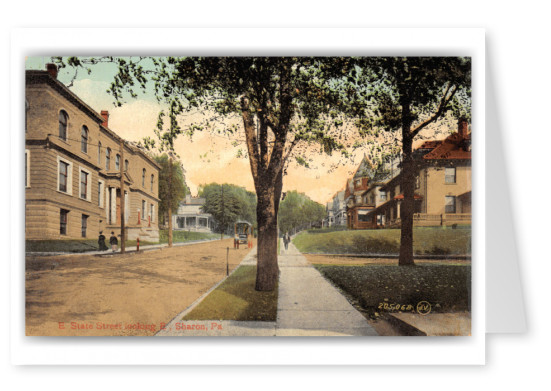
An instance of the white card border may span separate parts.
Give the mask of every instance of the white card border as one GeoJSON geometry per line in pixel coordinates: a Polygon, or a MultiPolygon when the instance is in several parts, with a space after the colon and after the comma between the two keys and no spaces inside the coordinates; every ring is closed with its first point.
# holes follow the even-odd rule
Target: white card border
{"type": "Polygon", "coordinates": [[[10,222],[12,227],[10,241],[10,355],[13,365],[47,364],[54,365],[164,364],[207,365],[233,364],[248,365],[404,365],[485,364],[485,134],[485,34],[483,29],[361,29],[322,28],[216,29],[199,28],[189,29],[32,29],[12,29],[10,54],[10,125],[11,201],[10,222]],[[23,106],[16,103],[24,101],[24,57],[30,55],[51,55],[95,55],[114,54],[175,55],[187,54],[234,55],[459,55],[473,57],[473,168],[473,193],[472,336],[427,338],[418,337],[354,338],[198,338],[24,337],[24,194],[21,152],[24,148],[24,139],[18,129],[23,129],[23,106]]]}

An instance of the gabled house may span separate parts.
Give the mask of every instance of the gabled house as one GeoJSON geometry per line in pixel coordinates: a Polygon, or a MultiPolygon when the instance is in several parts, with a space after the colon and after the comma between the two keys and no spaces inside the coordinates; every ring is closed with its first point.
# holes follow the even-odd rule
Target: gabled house
{"type": "Polygon", "coordinates": [[[185,199],[180,203],[176,213],[172,217],[172,225],[174,230],[178,230],[200,232],[212,232],[215,227],[215,222],[211,214],[202,212],[202,207],[205,203],[205,198],[197,197],[193,197],[190,195],[186,195],[185,199]]]}
{"type": "MultiPolygon", "coordinates": [[[[458,124],[458,131],[452,134],[443,140],[433,140],[425,142],[413,152],[418,166],[415,187],[414,226],[441,226],[461,224],[471,224],[471,134],[469,130],[467,121],[462,119],[458,124]]],[[[369,214],[373,226],[399,227],[401,223],[400,216],[400,209],[403,196],[400,188],[401,178],[401,173],[380,186],[378,190],[386,193],[386,202],[379,205],[369,214]]],[[[369,197],[370,188],[365,194],[369,197]]]]}

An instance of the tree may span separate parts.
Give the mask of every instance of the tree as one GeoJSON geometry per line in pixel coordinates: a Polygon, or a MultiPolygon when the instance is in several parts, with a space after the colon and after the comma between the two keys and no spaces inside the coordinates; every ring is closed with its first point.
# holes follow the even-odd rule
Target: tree
{"type": "Polygon", "coordinates": [[[364,133],[372,137],[381,130],[397,133],[393,140],[401,142],[402,162],[401,188],[404,196],[401,208],[401,239],[399,265],[413,265],[413,224],[416,165],[413,153],[413,142],[423,129],[444,117],[447,112],[452,110],[456,116],[469,117],[470,110],[471,58],[447,57],[382,57],[380,58],[356,58],[356,68],[351,71],[345,84],[354,92],[341,102],[349,113],[353,113],[358,119],[364,133]]]}
{"type": "Polygon", "coordinates": [[[310,226],[314,223],[321,221],[325,216],[325,208],[320,204],[312,200],[303,193],[300,193],[296,191],[287,191],[285,198],[281,203],[278,217],[280,232],[286,232],[295,231],[306,225],[310,226]]]}
{"type": "Polygon", "coordinates": [[[165,154],[154,156],[155,161],[159,164],[161,168],[159,174],[159,213],[162,225],[166,224],[171,217],[168,213],[169,209],[173,210],[177,210],[179,204],[190,192],[185,180],[184,171],[181,162],[172,162],[172,168],[171,165],[171,160],[165,152],[165,154]]]}
{"type": "Polygon", "coordinates": [[[205,198],[205,203],[202,208],[204,212],[212,214],[218,225],[218,228],[222,234],[235,222],[239,220],[244,220],[253,223],[255,222],[256,196],[243,188],[232,184],[224,184],[210,183],[212,184],[202,185],[199,190],[199,195],[205,198]]]}
{"type": "MultiPolygon", "coordinates": [[[[186,133],[192,136],[195,131],[207,128],[217,119],[238,116],[242,122],[246,145],[257,198],[258,254],[256,289],[262,291],[270,291],[275,288],[278,277],[277,252],[277,218],[283,182],[284,168],[297,144],[301,142],[321,144],[321,152],[330,153],[335,150],[343,150],[343,145],[331,131],[343,123],[333,112],[331,90],[335,87],[330,81],[346,74],[349,59],[330,57],[209,57],[121,58],[107,57],[86,59],[71,57],[66,60],[59,58],[54,59],[62,66],[88,67],[101,62],[114,62],[119,70],[109,90],[118,105],[123,104],[125,95],[136,96],[135,88],[151,89],[159,100],[171,103],[171,124],[178,125],[177,116],[179,111],[192,111],[200,109],[211,114],[203,124],[191,124],[185,130],[173,125],[165,135],[170,145],[179,134],[186,133]]],[[[234,135],[239,129],[222,124],[222,131],[234,135]]],[[[304,157],[298,156],[297,162],[304,162],[304,157]]]]}

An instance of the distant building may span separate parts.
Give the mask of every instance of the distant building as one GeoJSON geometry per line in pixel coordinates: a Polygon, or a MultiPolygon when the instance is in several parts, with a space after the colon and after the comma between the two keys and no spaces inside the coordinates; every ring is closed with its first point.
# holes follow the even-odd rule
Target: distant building
{"type": "Polygon", "coordinates": [[[25,103],[26,107],[25,118],[25,220],[26,240],[55,239],[97,238],[100,230],[109,237],[111,230],[120,235],[120,208],[124,201],[127,239],[139,238],[148,241],[158,241],[158,180],[160,167],[146,154],[130,142],[124,140],[108,127],[108,111],[97,113],[57,79],[57,66],[48,63],[47,71],[26,70],[25,103]],[[124,194],[121,194],[121,167],[123,171],[124,194]]]}
{"type": "Polygon", "coordinates": [[[323,222],[324,227],[330,227],[334,225],[333,206],[333,202],[331,201],[326,203],[326,217],[323,222]]]}
{"type": "Polygon", "coordinates": [[[173,222],[173,230],[179,230],[201,232],[212,232],[214,229],[216,224],[211,214],[204,213],[201,209],[205,202],[205,198],[195,197],[191,197],[191,195],[187,195],[184,201],[180,202],[177,213],[172,216],[173,222]]]}
{"type": "Polygon", "coordinates": [[[362,229],[370,227],[370,221],[367,214],[374,209],[374,206],[364,202],[362,195],[369,187],[370,179],[373,175],[372,167],[366,156],[364,156],[353,177],[348,180],[346,189],[345,190],[345,196],[347,220],[347,229],[362,229]]]}
{"type": "Polygon", "coordinates": [[[341,190],[336,193],[333,197],[332,202],[332,211],[330,212],[333,218],[333,222],[335,226],[346,226],[347,217],[346,216],[345,190],[341,190]]]}

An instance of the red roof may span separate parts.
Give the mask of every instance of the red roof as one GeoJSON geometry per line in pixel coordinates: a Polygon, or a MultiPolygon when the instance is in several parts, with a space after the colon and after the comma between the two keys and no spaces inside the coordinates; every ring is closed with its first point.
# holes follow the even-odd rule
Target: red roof
{"type": "Polygon", "coordinates": [[[471,152],[465,149],[465,145],[464,140],[470,140],[470,135],[464,139],[459,133],[454,133],[449,136],[435,148],[430,152],[423,156],[423,159],[427,160],[440,159],[454,159],[471,160],[471,152]]]}

